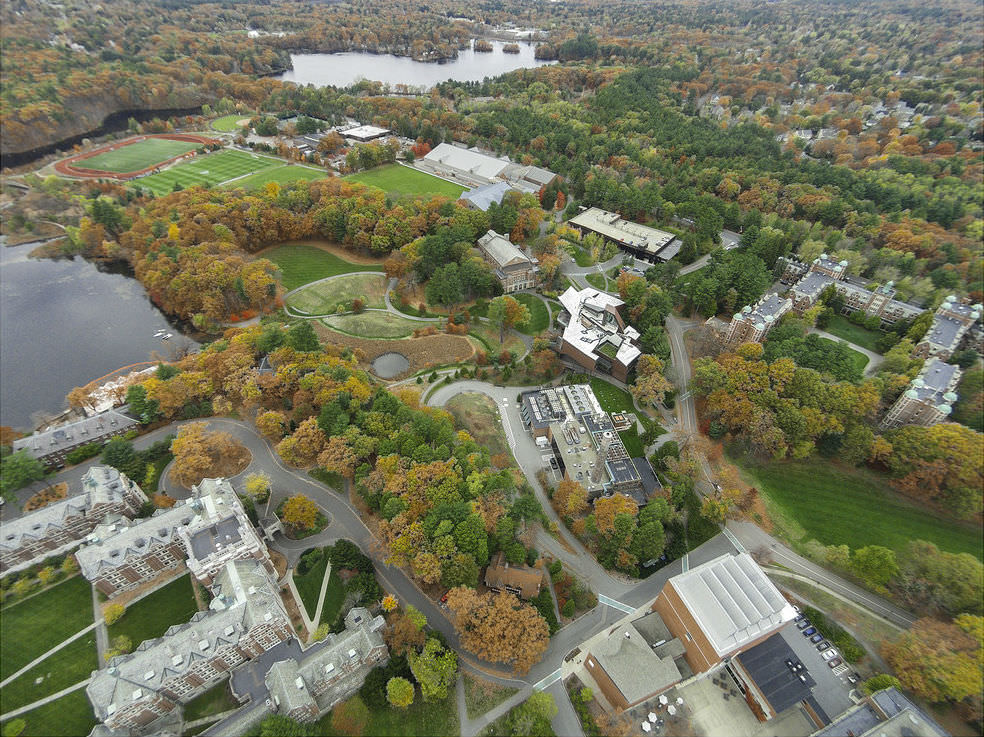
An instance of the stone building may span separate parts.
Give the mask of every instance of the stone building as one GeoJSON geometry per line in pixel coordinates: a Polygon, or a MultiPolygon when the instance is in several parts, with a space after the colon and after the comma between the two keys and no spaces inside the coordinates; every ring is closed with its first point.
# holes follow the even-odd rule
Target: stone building
{"type": "Polygon", "coordinates": [[[57,502],[0,525],[0,573],[4,574],[29,567],[51,556],[59,555],[74,549],[108,516],[113,515],[131,518],[137,515],[148,498],[135,483],[112,467],[95,465],[82,477],[82,493],[57,502]]]}
{"type": "Polygon", "coordinates": [[[945,361],[958,349],[965,337],[982,315],[982,304],[971,305],[957,300],[954,295],[947,296],[937,310],[930,328],[914,349],[913,354],[924,358],[935,357],[945,361]]]}
{"type": "Polygon", "coordinates": [[[509,293],[534,288],[536,284],[537,260],[528,256],[506,238],[493,230],[489,231],[478,239],[478,247],[485,261],[491,266],[505,293],[509,293]]]}
{"type": "Polygon", "coordinates": [[[24,450],[50,468],[63,468],[66,457],[70,452],[82,446],[94,443],[102,444],[115,436],[123,435],[138,426],[138,421],[118,411],[111,409],[93,416],[28,436],[14,441],[12,447],[14,452],[24,450]]]}
{"type": "Polygon", "coordinates": [[[158,720],[171,714],[222,679],[233,669],[256,658],[294,635],[275,583],[260,564],[254,561],[238,560],[228,563],[214,578],[211,588],[213,596],[209,610],[195,614],[188,623],[171,626],[162,637],[144,642],[132,653],[112,658],[105,669],[94,671],[86,690],[96,716],[109,730],[120,730],[124,733],[146,731],[158,720]]]}
{"type": "Polygon", "coordinates": [[[739,312],[734,315],[727,332],[726,339],[726,345],[732,348],[744,343],[751,342],[761,343],[770,330],[776,325],[781,317],[792,309],[793,304],[791,300],[782,298],[775,294],[766,294],[754,305],[746,306],[739,312]]]}
{"type": "Polygon", "coordinates": [[[886,429],[907,425],[931,426],[946,420],[952,411],[952,405],[958,399],[955,391],[962,373],[957,366],[944,362],[932,357],[927,361],[918,375],[889,410],[882,421],[881,426],[886,429]]]}

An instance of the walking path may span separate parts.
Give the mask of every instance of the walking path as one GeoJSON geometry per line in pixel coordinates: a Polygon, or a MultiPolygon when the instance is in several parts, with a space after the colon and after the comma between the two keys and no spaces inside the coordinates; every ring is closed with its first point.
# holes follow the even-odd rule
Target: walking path
{"type": "Polygon", "coordinates": [[[79,682],[62,690],[30,704],[0,715],[0,722],[13,718],[56,700],[64,696],[87,686],[91,678],[79,682]]]}
{"type": "Polygon", "coordinates": [[[101,608],[98,596],[97,590],[94,585],[92,588],[92,600],[95,624],[96,626],[96,639],[98,663],[100,669],[106,666],[105,654],[108,649],[108,631],[101,613],[101,608]]]}
{"type": "Polygon", "coordinates": [[[309,638],[314,635],[315,625],[308,616],[305,606],[293,580],[293,569],[290,569],[286,576],[286,582],[298,606],[298,611],[308,632],[309,638]]]}
{"type": "MultiPolygon", "coordinates": [[[[313,618],[313,623],[320,623],[324,603],[327,589],[332,570],[332,566],[329,560],[323,579],[315,614],[313,618]]],[[[311,635],[313,636],[314,632],[312,630],[311,635]]]]}
{"type": "Polygon", "coordinates": [[[869,359],[864,371],[865,376],[873,375],[884,361],[884,356],[818,328],[814,327],[809,329],[808,333],[813,333],[837,343],[842,342],[846,343],[851,349],[864,355],[869,359]]]}
{"type": "Polygon", "coordinates": [[[50,656],[73,642],[97,627],[102,621],[101,619],[81,630],[33,660],[5,679],[0,684],[0,688],[4,687],[10,682],[40,663],[50,656]]]}

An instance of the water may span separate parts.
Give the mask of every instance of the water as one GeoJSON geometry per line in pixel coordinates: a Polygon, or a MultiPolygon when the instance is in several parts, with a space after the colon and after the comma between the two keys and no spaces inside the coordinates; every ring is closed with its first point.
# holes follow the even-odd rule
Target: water
{"type": "Polygon", "coordinates": [[[0,424],[27,430],[32,428],[31,414],[38,411],[56,413],[66,408],[65,396],[72,390],[123,366],[152,359],[155,351],[166,358],[176,345],[196,345],[180,333],[149,300],[142,285],[118,266],[97,265],[82,259],[40,260],[27,257],[37,244],[7,247],[0,244],[0,424]],[[161,328],[175,335],[165,344],[153,335],[161,328]]]}
{"type": "Polygon", "coordinates": [[[540,66],[554,62],[536,60],[534,56],[535,44],[519,43],[520,54],[505,54],[502,50],[503,42],[492,41],[494,49],[491,53],[476,52],[472,49],[459,50],[458,58],[444,62],[421,62],[405,57],[357,52],[330,54],[291,54],[294,69],[277,76],[282,80],[318,86],[347,86],[363,79],[378,81],[391,86],[404,83],[412,88],[429,89],[438,83],[451,79],[458,81],[480,81],[486,77],[494,77],[516,69],[540,66]]]}
{"type": "Polygon", "coordinates": [[[371,362],[372,371],[382,378],[387,379],[393,378],[408,370],[409,366],[409,360],[402,354],[395,352],[388,352],[380,355],[371,362]]]}

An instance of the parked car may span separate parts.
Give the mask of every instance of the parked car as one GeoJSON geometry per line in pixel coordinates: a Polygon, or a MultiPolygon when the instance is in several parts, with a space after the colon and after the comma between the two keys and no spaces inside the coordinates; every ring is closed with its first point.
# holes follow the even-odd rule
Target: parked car
{"type": "Polygon", "coordinates": [[[836,657],[829,661],[828,662],[828,666],[831,668],[835,668],[843,663],[840,657],[836,657]]]}
{"type": "Polygon", "coordinates": [[[805,615],[799,614],[795,619],[794,621],[797,622],[803,621],[805,619],[805,615]]]}
{"type": "Polygon", "coordinates": [[[809,637],[813,636],[817,632],[816,628],[811,626],[804,630],[802,633],[804,636],[809,637]]]}
{"type": "Polygon", "coordinates": [[[810,641],[815,644],[819,643],[823,640],[823,636],[819,633],[817,633],[810,638],[810,641]]]}
{"type": "Polygon", "coordinates": [[[826,661],[829,661],[836,657],[837,653],[833,648],[829,648],[821,653],[821,657],[826,661]]]}
{"type": "Polygon", "coordinates": [[[810,626],[810,621],[804,617],[802,620],[798,621],[796,625],[798,629],[802,630],[803,629],[810,626]]]}
{"type": "Polygon", "coordinates": [[[833,646],[828,640],[824,640],[816,646],[819,651],[823,651],[833,646]]]}

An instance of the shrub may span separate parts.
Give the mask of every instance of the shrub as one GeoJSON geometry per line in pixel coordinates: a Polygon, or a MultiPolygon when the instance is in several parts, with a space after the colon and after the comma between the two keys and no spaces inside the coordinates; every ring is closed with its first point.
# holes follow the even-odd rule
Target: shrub
{"type": "Polygon", "coordinates": [[[562,615],[568,618],[572,617],[575,612],[575,603],[573,599],[569,599],[564,605],[561,611],[562,615]]]}
{"type": "Polygon", "coordinates": [[[811,607],[805,607],[803,613],[826,639],[830,640],[834,646],[838,648],[844,660],[850,663],[858,663],[865,655],[865,651],[858,641],[845,630],[835,623],[830,621],[823,613],[811,607]]]}
{"type": "Polygon", "coordinates": [[[901,689],[901,684],[898,678],[887,674],[878,674],[868,679],[862,684],[862,688],[865,693],[869,695],[881,690],[892,687],[901,689]]]}
{"type": "Polygon", "coordinates": [[[125,609],[124,605],[118,603],[114,603],[106,606],[103,613],[103,617],[107,626],[110,626],[117,622],[123,615],[125,613],[125,609]]]}
{"type": "Polygon", "coordinates": [[[334,730],[350,737],[361,737],[369,720],[369,711],[365,703],[356,695],[335,707],[331,714],[331,725],[334,730]]]}

